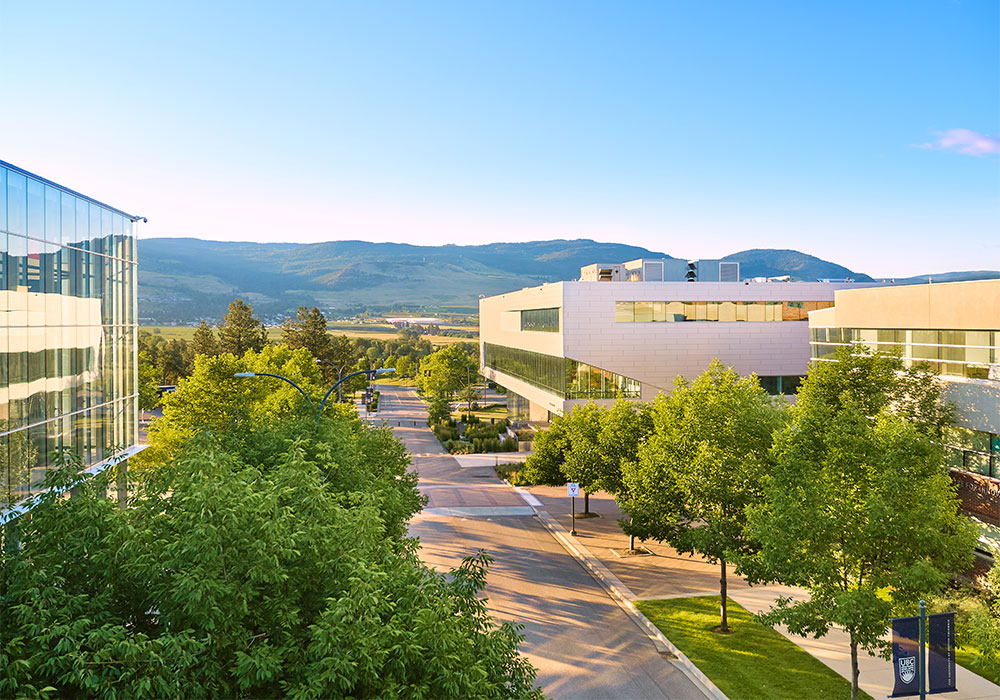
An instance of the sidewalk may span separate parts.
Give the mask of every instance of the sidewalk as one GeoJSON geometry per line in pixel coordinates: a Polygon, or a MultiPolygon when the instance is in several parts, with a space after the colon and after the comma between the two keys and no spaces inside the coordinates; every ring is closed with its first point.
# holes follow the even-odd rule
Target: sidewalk
{"type": "MultiPolygon", "coordinates": [[[[719,594],[719,568],[697,557],[680,554],[668,546],[652,542],[643,543],[654,555],[620,558],[611,550],[627,548],[628,540],[616,522],[623,515],[611,497],[603,493],[590,496],[590,509],[602,517],[577,519],[575,544],[584,556],[594,557],[620,580],[631,600],[655,599],[719,594]]],[[[831,630],[824,638],[816,639],[791,635],[781,626],[779,631],[794,643],[846,678],[850,679],[850,653],[847,634],[839,629],[831,630]]],[[[730,569],[727,577],[729,597],[751,612],[757,613],[768,608],[778,596],[804,596],[803,590],[781,586],[749,586],[730,569]]],[[[877,700],[891,695],[893,676],[891,662],[862,653],[860,660],[859,686],[877,700]]],[[[535,510],[544,510],[567,531],[571,529],[570,504],[565,487],[534,486],[521,488],[542,503],[535,510]]],[[[995,700],[1000,697],[1000,687],[957,665],[956,678],[957,692],[941,695],[951,700],[995,700]]],[[[577,498],[577,514],[583,511],[582,498],[577,498]]]]}

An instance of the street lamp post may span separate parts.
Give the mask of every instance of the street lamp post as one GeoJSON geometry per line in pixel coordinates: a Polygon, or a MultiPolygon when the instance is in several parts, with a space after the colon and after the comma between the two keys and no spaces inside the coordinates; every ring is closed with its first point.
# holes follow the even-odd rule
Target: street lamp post
{"type": "Polygon", "coordinates": [[[332,392],[339,387],[341,383],[353,377],[361,375],[366,375],[371,379],[380,374],[395,372],[395,368],[380,368],[375,370],[366,370],[352,373],[339,380],[326,392],[318,408],[308,395],[298,384],[284,376],[276,374],[260,372],[245,372],[235,373],[233,376],[237,378],[245,378],[263,376],[277,378],[290,384],[298,390],[305,398],[315,413],[316,424],[318,425],[323,409],[327,400],[332,392]]]}
{"type": "MultiPolygon", "coordinates": [[[[339,366],[332,362],[319,358],[315,358],[315,362],[318,364],[326,364],[336,369],[338,373],[338,382],[334,386],[338,386],[337,402],[342,403],[342,391],[339,387],[340,382],[347,378],[343,376],[343,372],[348,363],[346,362],[339,366]]],[[[358,363],[364,358],[358,358],[358,363]]]]}

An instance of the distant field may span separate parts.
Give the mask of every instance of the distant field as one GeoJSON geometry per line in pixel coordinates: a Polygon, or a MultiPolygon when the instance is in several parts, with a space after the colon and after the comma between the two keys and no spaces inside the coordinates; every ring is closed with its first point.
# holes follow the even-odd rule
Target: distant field
{"type": "MultiPolygon", "coordinates": [[[[396,335],[397,329],[391,326],[376,324],[331,324],[330,329],[331,334],[360,338],[390,339],[396,335]]],[[[197,326],[141,326],[140,329],[162,337],[168,340],[177,339],[191,341],[197,326]]],[[[463,342],[478,342],[478,337],[468,338],[434,335],[425,336],[434,346],[440,346],[463,342]]],[[[268,339],[276,342],[281,340],[281,329],[277,327],[268,327],[268,339]]],[[[475,330],[467,327],[463,328],[447,326],[441,328],[454,328],[464,330],[475,330]]]]}

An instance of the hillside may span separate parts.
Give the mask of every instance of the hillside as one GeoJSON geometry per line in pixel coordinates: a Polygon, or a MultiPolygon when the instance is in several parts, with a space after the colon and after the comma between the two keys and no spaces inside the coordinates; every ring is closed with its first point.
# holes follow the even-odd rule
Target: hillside
{"type": "MultiPolygon", "coordinates": [[[[318,305],[328,316],[351,315],[367,309],[376,312],[475,313],[479,295],[493,295],[547,282],[578,278],[580,267],[595,262],[620,262],[641,257],[671,257],[666,254],[639,247],[588,240],[558,240],[466,246],[417,246],[408,244],[337,241],[309,244],[217,242],[191,238],[155,238],[139,240],[139,300],[142,323],[191,323],[203,318],[216,321],[236,295],[246,299],[268,322],[277,322],[301,305],[318,305]]],[[[790,275],[797,280],[850,277],[862,281],[870,277],[798,251],[753,249],[729,255],[725,259],[740,261],[742,277],[790,275]]]]}

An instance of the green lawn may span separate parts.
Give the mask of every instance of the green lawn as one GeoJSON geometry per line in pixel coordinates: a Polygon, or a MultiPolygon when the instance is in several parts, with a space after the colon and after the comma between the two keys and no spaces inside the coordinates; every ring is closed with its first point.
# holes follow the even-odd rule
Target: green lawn
{"type": "MultiPolygon", "coordinates": [[[[728,621],[734,633],[723,636],[712,631],[719,623],[719,600],[717,595],[663,600],[637,601],[636,606],[703,672],[732,700],[799,700],[805,698],[816,700],[850,698],[850,683],[831,669],[774,630],[755,621],[751,614],[730,599],[728,606],[728,621]]],[[[872,700],[870,696],[860,690],[859,697],[872,700]]]]}
{"type": "Polygon", "coordinates": [[[956,646],[956,663],[961,666],[979,675],[996,684],[1000,684],[1000,668],[985,668],[981,665],[976,663],[978,655],[977,648],[970,646],[956,646]]]}

